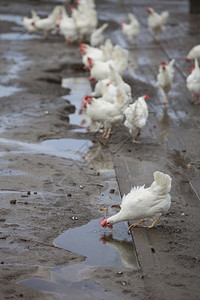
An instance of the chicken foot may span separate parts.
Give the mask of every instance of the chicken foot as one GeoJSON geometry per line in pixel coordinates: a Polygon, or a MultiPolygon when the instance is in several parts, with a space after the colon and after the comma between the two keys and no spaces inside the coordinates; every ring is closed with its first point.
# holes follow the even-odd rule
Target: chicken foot
{"type": "Polygon", "coordinates": [[[149,226],[142,225],[143,228],[148,228],[149,229],[154,227],[157,222],[158,222],[161,217],[159,217],[149,226]]]}
{"type": "Polygon", "coordinates": [[[142,223],[146,222],[148,220],[141,220],[137,222],[132,224],[129,226],[128,231],[129,233],[129,231],[132,227],[136,228],[135,227],[142,223]]]}
{"type": "MultiPolygon", "coordinates": [[[[140,144],[140,141],[137,141],[135,138],[133,132],[131,135],[132,141],[133,143],[140,144]]],[[[137,136],[139,136],[138,133],[137,136]]]]}

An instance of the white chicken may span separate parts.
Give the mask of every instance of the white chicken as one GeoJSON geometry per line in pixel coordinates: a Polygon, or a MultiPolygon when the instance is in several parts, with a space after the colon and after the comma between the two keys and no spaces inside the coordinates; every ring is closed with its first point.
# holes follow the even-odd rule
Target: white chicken
{"type": "Polygon", "coordinates": [[[199,59],[200,59],[200,44],[199,44],[195,46],[189,51],[189,52],[185,58],[185,62],[186,61],[190,62],[190,60],[199,59]]]}
{"type": "Polygon", "coordinates": [[[126,68],[128,63],[128,52],[127,50],[120,47],[121,46],[116,45],[114,48],[113,54],[112,55],[112,59],[105,62],[97,61],[95,61],[89,57],[88,59],[90,72],[90,76],[89,79],[98,81],[109,77],[110,70],[110,66],[111,66],[121,75],[122,75],[126,68]]]}
{"type": "Polygon", "coordinates": [[[191,68],[191,73],[186,79],[186,85],[189,91],[191,92],[192,96],[192,102],[194,102],[194,94],[198,100],[194,103],[196,104],[200,104],[200,70],[199,66],[198,61],[199,60],[195,59],[195,67],[191,68]]]}
{"type": "Polygon", "coordinates": [[[77,29],[80,39],[81,40],[89,40],[89,38],[92,33],[96,28],[98,23],[97,14],[95,10],[84,6],[78,6],[78,9],[71,9],[72,14],[72,18],[74,19],[77,29]]]}
{"type": "Polygon", "coordinates": [[[173,81],[174,73],[174,68],[173,68],[175,61],[175,59],[172,59],[167,66],[166,62],[161,62],[160,66],[159,67],[159,72],[157,76],[157,83],[162,95],[164,100],[162,103],[163,104],[168,104],[168,102],[167,98],[168,94],[171,89],[173,81]]]}
{"type": "Polygon", "coordinates": [[[23,25],[28,32],[31,33],[36,33],[37,31],[37,30],[33,24],[35,22],[40,19],[40,18],[35,11],[35,10],[32,9],[31,12],[32,17],[30,18],[26,16],[23,19],[23,25]]]}
{"type": "Polygon", "coordinates": [[[65,39],[67,44],[70,44],[78,40],[79,37],[78,36],[77,28],[75,22],[73,18],[68,16],[65,9],[63,8],[62,14],[59,18],[59,19],[56,23],[56,27],[59,28],[61,35],[63,35],[65,39]]]}
{"type": "Polygon", "coordinates": [[[53,10],[51,14],[46,18],[40,19],[33,22],[32,21],[32,25],[39,31],[42,31],[44,35],[44,39],[45,38],[47,37],[49,32],[55,28],[56,22],[60,15],[62,15],[63,7],[61,6],[56,6],[53,10]]]}
{"type": "Polygon", "coordinates": [[[128,16],[130,20],[130,22],[131,23],[127,24],[123,22],[120,23],[120,24],[123,34],[127,36],[130,40],[133,40],[139,35],[140,31],[140,25],[138,21],[135,17],[135,16],[129,13],[128,12],[128,16]]]}
{"type": "Polygon", "coordinates": [[[102,126],[104,127],[104,132],[102,136],[102,138],[108,138],[110,134],[111,129],[113,125],[122,121],[123,119],[123,112],[125,108],[127,105],[127,95],[123,92],[118,89],[115,101],[114,103],[111,103],[107,101],[103,98],[99,98],[97,99],[90,96],[82,100],[83,106],[85,109],[86,107],[86,112],[91,121],[91,123],[96,122],[102,126]]]}
{"type": "Polygon", "coordinates": [[[169,193],[171,189],[171,177],[167,174],[165,174],[159,171],[155,171],[153,175],[154,175],[154,182],[146,189],[144,185],[132,188],[129,194],[123,196],[122,203],[120,206],[121,210],[115,215],[107,219],[104,216],[104,220],[100,224],[104,227],[108,227],[112,228],[113,224],[123,221],[133,220],[137,222],[130,225],[129,228],[134,227],[149,220],[153,220],[153,223],[149,226],[141,226],[144,227],[150,228],[154,227],[162,215],[167,213],[171,205],[171,197],[169,193]]]}
{"type": "Polygon", "coordinates": [[[89,68],[89,64],[88,59],[89,57],[94,60],[97,61],[106,61],[110,59],[111,59],[113,48],[113,46],[110,40],[111,39],[107,39],[104,45],[101,45],[100,48],[93,47],[89,45],[81,43],[79,47],[82,55],[82,60],[85,69],[89,68]]]}
{"type": "Polygon", "coordinates": [[[146,99],[150,98],[146,95],[143,96],[138,98],[134,103],[129,105],[125,110],[124,112],[126,119],[124,123],[125,127],[127,127],[129,130],[130,134],[132,138],[133,143],[139,143],[139,141],[136,141],[134,135],[136,130],[138,130],[137,136],[141,135],[140,134],[141,128],[145,126],[148,118],[148,107],[145,101],[145,99],[146,99]]]}
{"type": "Polygon", "coordinates": [[[104,24],[93,32],[90,37],[90,45],[94,47],[96,47],[102,44],[104,40],[104,38],[103,34],[104,30],[108,27],[108,23],[106,23],[104,24]]]}
{"type": "Polygon", "coordinates": [[[149,7],[145,10],[149,13],[148,21],[148,25],[150,29],[154,36],[154,38],[159,37],[159,36],[165,29],[164,25],[165,25],[169,16],[169,12],[167,11],[165,11],[160,14],[156,13],[154,9],[149,7]]]}
{"type": "Polygon", "coordinates": [[[112,103],[113,103],[114,97],[116,97],[117,89],[123,90],[127,95],[129,100],[131,100],[131,89],[130,85],[129,85],[123,81],[122,77],[116,71],[112,66],[110,66],[110,70],[109,77],[106,79],[98,81],[95,86],[94,91],[90,94],[94,97],[102,97],[100,96],[106,97],[106,100],[112,103]]]}

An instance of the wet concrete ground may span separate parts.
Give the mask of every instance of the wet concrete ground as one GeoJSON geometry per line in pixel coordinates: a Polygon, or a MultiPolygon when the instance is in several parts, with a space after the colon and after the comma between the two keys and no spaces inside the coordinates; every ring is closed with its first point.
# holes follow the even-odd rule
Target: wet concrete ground
{"type": "Polygon", "coordinates": [[[22,16],[29,14],[31,8],[35,8],[43,16],[51,11],[58,2],[34,1],[20,1],[20,5],[15,1],[2,1],[0,18],[1,60],[0,83],[1,87],[0,136],[1,177],[0,185],[1,211],[1,299],[8,299],[65,299],[66,295],[74,299],[160,299],[199,299],[199,206],[199,167],[199,134],[200,130],[199,113],[200,107],[191,104],[190,95],[185,86],[185,79],[192,64],[186,64],[183,59],[192,46],[199,43],[199,31],[200,19],[199,15],[189,15],[188,1],[145,1],[141,4],[136,1],[113,1],[97,1],[97,9],[100,22],[108,22],[109,26],[106,34],[111,40],[129,50],[130,58],[129,68],[124,75],[124,80],[131,85],[134,98],[146,93],[151,97],[148,103],[150,114],[148,122],[139,139],[141,143],[137,145],[132,144],[128,133],[124,127],[120,125],[113,129],[110,140],[102,143],[96,134],[88,132],[86,127],[81,125],[82,117],[78,113],[81,99],[91,88],[85,79],[89,76],[82,68],[81,58],[76,45],[66,47],[62,37],[53,34],[46,42],[39,36],[27,35],[22,26],[22,16]],[[122,224],[113,231],[113,237],[109,230],[98,229],[98,218],[116,213],[110,206],[120,202],[118,190],[122,195],[128,192],[131,186],[151,183],[154,170],[161,170],[168,173],[172,178],[172,206],[167,216],[163,217],[155,228],[151,230],[137,228],[132,232],[137,253],[137,258],[130,237],[126,232],[126,224],[122,224]],[[165,108],[160,104],[162,99],[156,85],[156,78],[159,62],[176,58],[174,84],[169,96],[169,104],[165,108]],[[154,43],[147,27],[145,6],[152,6],[158,11],[169,9],[170,18],[165,32],[158,43],[154,43]],[[141,33],[135,44],[130,44],[119,30],[119,23],[127,19],[126,15],[129,11],[135,14],[141,24],[141,33]],[[75,251],[72,243],[64,248],[62,234],[69,235],[68,242],[77,234],[76,241],[85,227],[87,233],[92,231],[91,246],[88,251],[75,251]],[[99,256],[93,258],[93,241],[102,246],[102,257],[106,256],[107,261],[101,264],[99,256]],[[62,244],[55,242],[61,238],[62,244]],[[60,248],[51,247],[55,244],[60,248]],[[110,193],[114,189],[116,193],[110,193]]]}

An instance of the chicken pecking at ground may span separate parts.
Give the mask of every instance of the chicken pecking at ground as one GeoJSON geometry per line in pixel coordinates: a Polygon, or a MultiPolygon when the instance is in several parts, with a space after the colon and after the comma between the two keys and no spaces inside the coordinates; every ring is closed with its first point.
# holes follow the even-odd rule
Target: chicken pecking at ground
{"type": "Polygon", "coordinates": [[[107,219],[104,216],[104,220],[100,224],[104,227],[108,227],[112,229],[113,224],[123,221],[133,220],[136,222],[129,226],[129,229],[136,226],[149,220],[153,220],[152,224],[148,226],[141,226],[144,227],[150,228],[154,227],[162,215],[167,213],[171,205],[171,197],[169,193],[171,189],[171,177],[167,174],[165,174],[159,171],[155,171],[153,175],[154,175],[154,181],[149,188],[145,188],[145,185],[132,188],[129,194],[123,196],[122,203],[120,206],[121,210],[115,215],[107,219]]]}
{"type": "Polygon", "coordinates": [[[157,76],[157,83],[162,95],[164,100],[162,103],[163,104],[168,104],[168,102],[167,98],[168,94],[171,89],[173,81],[174,73],[174,68],[173,68],[175,61],[175,59],[172,59],[167,66],[166,62],[161,62],[160,66],[159,67],[159,72],[157,76]]]}
{"type": "Polygon", "coordinates": [[[146,8],[146,10],[149,14],[148,21],[148,25],[150,29],[154,36],[155,40],[158,40],[159,36],[165,29],[165,25],[169,16],[169,12],[167,11],[165,11],[160,14],[157,13],[154,9],[149,7],[150,8],[146,8]]]}
{"type": "Polygon", "coordinates": [[[130,22],[131,23],[127,24],[123,22],[120,23],[121,28],[124,35],[125,35],[131,40],[133,40],[139,35],[140,31],[140,25],[136,18],[132,14],[128,13],[128,16],[130,20],[130,22]]]}
{"type": "Polygon", "coordinates": [[[132,138],[133,143],[139,143],[139,141],[136,141],[134,135],[136,130],[137,131],[138,129],[137,137],[138,135],[139,137],[141,128],[145,126],[148,116],[148,108],[146,102],[144,100],[150,98],[146,95],[140,97],[132,104],[131,104],[126,108],[124,112],[126,119],[124,123],[125,127],[127,127],[129,130],[130,134],[132,138]]]}
{"type": "Polygon", "coordinates": [[[195,59],[195,67],[193,67],[191,68],[191,72],[186,79],[186,85],[189,91],[191,92],[192,96],[192,102],[196,104],[200,104],[200,70],[199,66],[198,61],[199,60],[195,59]],[[195,95],[198,100],[195,103],[194,98],[194,97],[195,95]]]}

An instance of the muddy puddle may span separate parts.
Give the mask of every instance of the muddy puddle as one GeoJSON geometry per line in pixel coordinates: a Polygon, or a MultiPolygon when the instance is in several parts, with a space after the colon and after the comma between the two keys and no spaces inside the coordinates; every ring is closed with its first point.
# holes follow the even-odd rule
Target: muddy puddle
{"type": "MultiPolygon", "coordinates": [[[[77,160],[81,159],[84,156],[88,149],[90,147],[93,145],[92,141],[83,139],[68,139],[70,138],[62,139],[57,139],[47,140],[41,143],[42,144],[29,143],[18,141],[1,138],[0,143],[1,143],[7,147],[11,146],[10,147],[9,153],[16,154],[22,153],[30,154],[30,152],[35,153],[50,155],[66,158],[77,160]]],[[[0,157],[6,156],[8,152],[7,153],[8,149],[7,151],[0,151],[0,157]]]]}
{"type": "MultiPolygon", "coordinates": [[[[102,217],[91,221],[88,224],[71,229],[62,234],[54,241],[54,245],[84,256],[85,258],[83,262],[66,266],[51,268],[50,273],[49,280],[37,278],[29,278],[17,283],[31,288],[48,293],[51,293],[55,294],[57,299],[62,299],[68,295],[72,294],[74,299],[104,299],[106,294],[100,294],[106,290],[90,280],[93,269],[100,267],[116,267],[119,271],[119,275],[122,268],[128,268],[134,270],[138,269],[139,267],[136,254],[131,237],[127,233],[127,226],[125,222],[114,225],[113,230],[106,228],[107,229],[102,228],[99,222],[102,221],[102,217]]],[[[114,296],[108,291],[106,291],[107,299],[114,296]]],[[[114,185],[110,184],[109,187],[114,185]]]]}
{"type": "MultiPolygon", "coordinates": [[[[65,233],[61,234],[54,242],[55,245],[87,257],[82,263],[59,267],[52,268],[50,272],[50,280],[46,280],[38,278],[30,278],[18,283],[37,290],[45,292],[57,294],[58,298],[62,299],[71,293],[73,294],[73,299],[94,299],[104,299],[105,295],[100,298],[101,292],[105,292],[105,290],[91,280],[88,280],[92,271],[98,267],[116,267],[120,269],[123,267],[133,269],[133,270],[138,269],[138,265],[131,238],[127,234],[127,226],[125,224],[116,224],[113,230],[101,228],[99,222],[103,219],[101,218],[91,221],[87,224],[80,227],[74,228],[69,230],[65,233]]],[[[109,291],[107,295],[112,295],[109,291]]]]}
{"type": "Polygon", "coordinates": [[[6,86],[0,85],[0,98],[7,97],[12,95],[23,90],[24,89],[14,86],[6,86]]]}
{"type": "MultiPolygon", "coordinates": [[[[29,278],[17,283],[31,288],[48,293],[53,293],[57,299],[64,299],[68,295],[73,295],[73,299],[105,299],[105,290],[97,284],[91,280],[93,271],[101,267],[116,267],[120,273],[121,268],[127,268],[133,270],[137,270],[139,266],[135,248],[132,240],[132,236],[127,233],[128,226],[126,222],[122,222],[114,225],[112,229],[107,228],[105,229],[101,227],[100,223],[103,219],[103,215],[107,217],[115,214],[120,210],[117,208],[112,208],[112,205],[121,203],[121,199],[118,185],[110,154],[102,148],[98,142],[87,150],[87,162],[103,175],[104,179],[102,182],[102,191],[100,197],[96,200],[99,208],[102,212],[102,217],[92,220],[83,226],[72,228],[61,234],[54,240],[54,245],[78,254],[82,255],[84,260],[80,263],[70,265],[51,268],[48,280],[39,278],[29,278]],[[96,158],[98,162],[100,152],[101,154],[100,158],[101,162],[105,159],[105,163],[99,164],[95,164],[96,158]],[[92,155],[95,147],[103,151],[97,151],[98,155],[92,155]],[[97,165],[99,169],[96,169],[97,165]]],[[[106,299],[111,299],[114,295],[106,290],[106,299]]],[[[78,218],[73,216],[74,222],[78,222],[78,218]]]]}

